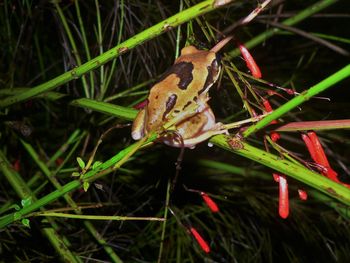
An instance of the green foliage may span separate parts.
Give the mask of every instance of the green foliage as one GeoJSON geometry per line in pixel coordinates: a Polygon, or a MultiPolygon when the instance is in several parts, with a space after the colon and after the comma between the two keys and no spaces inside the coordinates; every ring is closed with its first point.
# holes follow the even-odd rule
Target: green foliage
{"type": "Polygon", "coordinates": [[[78,163],[80,168],[83,169],[85,168],[85,162],[79,157],[76,158],[76,159],[78,163]]]}
{"type": "MultiPolygon", "coordinates": [[[[179,150],[152,143],[156,138],[154,134],[145,142],[132,142],[128,125],[138,111],[131,107],[144,101],[151,86],[172,63],[179,49],[188,43],[211,48],[227,26],[232,25],[256,7],[257,1],[234,1],[227,7],[215,8],[212,1],[202,1],[197,5],[192,1],[76,1],[5,1],[0,7],[0,104],[2,121],[0,125],[0,165],[1,239],[0,258],[7,262],[24,261],[82,262],[88,259],[110,262],[213,262],[349,262],[350,234],[348,206],[350,197],[348,189],[321,176],[313,163],[297,131],[281,132],[282,138],[276,147],[269,145],[270,123],[277,118],[280,123],[334,119],[350,119],[348,108],[350,68],[347,55],[350,38],[347,29],[350,23],[340,15],[350,8],[348,1],[285,1],[283,6],[274,6],[257,21],[234,30],[237,40],[246,44],[261,68],[265,81],[252,78],[234,45],[230,43],[222,54],[223,72],[217,87],[212,87],[210,104],[218,120],[224,123],[246,119],[254,111],[259,114],[264,110],[260,99],[268,97],[275,111],[260,122],[246,125],[241,132],[245,139],[234,143],[221,135],[210,140],[218,147],[208,148],[205,142],[192,150],[186,149],[176,185],[172,187],[179,150]],[[289,175],[290,216],[285,221],[278,216],[278,186],[270,175],[274,169],[289,175]],[[206,207],[198,193],[185,191],[183,186],[209,193],[219,206],[221,212],[214,214],[206,207]],[[212,253],[205,255],[188,231],[189,226],[194,226],[210,245],[212,253]],[[310,196],[307,201],[298,200],[297,191],[304,188],[310,196]],[[117,221],[97,221],[101,216],[116,216],[117,221]],[[283,91],[281,87],[297,91],[301,96],[291,95],[283,91]],[[167,217],[165,222],[147,220],[148,217],[167,217]],[[143,221],[125,221],[141,217],[143,221]],[[314,99],[315,95],[331,99],[314,99]],[[19,242],[27,245],[18,249],[19,242]],[[321,12],[327,13],[324,19],[321,12]]],[[[319,132],[331,164],[345,183],[348,179],[349,133],[344,129],[319,132]]],[[[234,136],[238,129],[229,132],[234,136]]]]}

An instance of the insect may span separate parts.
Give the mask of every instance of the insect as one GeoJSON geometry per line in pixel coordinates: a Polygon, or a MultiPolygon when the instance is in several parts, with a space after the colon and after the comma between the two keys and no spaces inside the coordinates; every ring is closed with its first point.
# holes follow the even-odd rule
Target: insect
{"type": "Polygon", "coordinates": [[[184,47],[181,51],[181,55],[177,58],[172,66],[165,72],[163,76],[150,90],[146,105],[143,109],[139,111],[133,123],[132,130],[132,139],[139,140],[151,132],[161,133],[168,128],[176,132],[177,136],[166,135],[162,136],[162,140],[165,144],[176,147],[192,147],[214,135],[218,134],[227,133],[227,131],[222,124],[216,122],[215,116],[210,107],[207,103],[210,98],[208,94],[210,87],[217,81],[221,68],[219,59],[216,53],[233,37],[231,36],[225,38],[216,45],[210,51],[200,50],[193,46],[184,47]]]}

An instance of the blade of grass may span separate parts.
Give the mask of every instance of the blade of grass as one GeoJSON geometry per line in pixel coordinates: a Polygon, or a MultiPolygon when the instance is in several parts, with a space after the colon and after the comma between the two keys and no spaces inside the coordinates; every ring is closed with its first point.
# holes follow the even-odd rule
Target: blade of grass
{"type": "Polygon", "coordinates": [[[246,137],[258,131],[268,125],[274,120],[277,119],[286,113],[290,111],[304,102],[308,100],[312,97],[327,89],[331,87],[340,81],[350,76],[350,64],[320,82],[309,89],[303,92],[275,110],[264,118],[251,126],[243,132],[243,136],[246,137]]]}
{"type": "MultiPolygon", "coordinates": [[[[306,8],[305,9],[294,16],[290,18],[289,18],[282,22],[283,25],[291,26],[297,24],[305,19],[322,10],[333,4],[334,4],[339,0],[322,0],[306,8]]],[[[267,39],[280,32],[282,30],[275,28],[268,30],[252,39],[244,44],[247,49],[251,49],[267,40],[267,39]]],[[[235,57],[239,55],[241,51],[237,48],[227,54],[231,57],[235,57]]]]}
{"type": "MultiPolygon", "coordinates": [[[[244,177],[254,177],[268,181],[272,180],[271,174],[266,173],[256,170],[249,168],[235,166],[230,164],[210,160],[202,159],[197,162],[201,165],[220,171],[222,171],[240,175],[244,177]]],[[[310,190],[312,189],[306,191],[316,199],[335,209],[340,214],[346,219],[350,219],[350,212],[348,208],[342,204],[333,200],[333,199],[327,196],[316,190],[310,190]]]]}
{"type": "MultiPolygon", "coordinates": [[[[55,176],[62,167],[63,163],[60,166],[56,171],[52,172],[49,169],[48,165],[53,162],[54,158],[59,156],[62,152],[60,148],[52,157],[51,157],[47,164],[46,164],[40,160],[39,156],[33,147],[28,143],[22,140],[20,140],[23,146],[24,146],[28,153],[39,167],[46,177],[56,189],[60,189],[62,186],[56,178],[55,176]]],[[[114,251],[108,244],[101,234],[97,231],[93,224],[89,221],[85,220],[83,223],[87,230],[96,240],[103,248],[109,257],[112,262],[118,263],[122,263],[122,261],[119,257],[114,251]]],[[[82,212],[78,207],[74,200],[67,194],[63,195],[63,197],[68,204],[73,208],[75,213],[82,216],[82,212]]],[[[80,133],[79,129],[72,134],[67,142],[65,147],[73,141],[80,133]]],[[[77,148],[74,146],[71,153],[77,148]]],[[[41,216],[45,216],[44,211],[41,216]]],[[[50,214],[46,216],[51,216],[50,214]]],[[[68,159],[67,157],[65,161],[68,159]]]]}
{"type": "MultiPolygon", "coordinates": [[[[58,3],[58,1],[53,1],[53,3],[61,20],[63,27],[64,28],[69,40],[70,44],[72,48],[72,54],[73,54],[77,64],[77,66],[81,66],[83,64],[82,63],[74,38],[70,29],[68,25],[68,23],[60,6],[58,3]]],[[[87,81],[85,76],[82,76],[82,82],[84,90],[84,92],[86,97],[89,98],[91,97],[88,87],[87,81]]]]}
{"type": "MultiPolygon", "coordinates": [[[[119,45],[120,44],[123,33],[124,25],[124,13],[125,11],[124,0],[121,0],[120,3],[120,10],[119,27],[118,34],[117,45],[119,45]]],[[[112,64],[110,68],[110,72],[109,73],[107,77],[106,75],[106,82],[105,86],[108,88],[114,74],[117,60],[113,60],[112,64]]],[[[102,92],[100,95],[100,100],[104,100],[103,99],[105,96],[104,92],[103,94],[102,92]]]]}
{"type": "MultiPolygon", "coordinates": [[[[84,98],[69,101],[69,104],[76,107],[80,107],[99,112],[103,113],[126,120],[133,120],[136,116],[137,112],[138,111],[132,108],[124,107],[109,103],[96,101],[96,100],[84,98]]],[[[68,95],[57,92],[48,92],[37,97],[42,97],[51,100],[56,100],[63,99],[68,96],[68,95]]],[[[11,94],[15,96],[31,89],[27,88],[15,88],[13,89],[8,89],[0,90],[0,94],[11,94]]]]}
{"type": "MultiPolygon", "coordinates": [[[[81,15],[79,3],[79,0],[75,0],[77,1],[74,1],[75,6],[79,25],[82,38],[83,45],[84,47],[87,60],[91,60],[91,56],[89,48],[89,45],[87,40],[86,33],[83,21],[81,15]]],[[[92,98],[94,98],[94,77],[92,72],[90,72],[90,93],[92,98]]]]}
{"type": "MultiPolygon", "coordinates": [[[[117,154],[96,168],[89,171],[84,175],[83,180],[79,180],[73,180],[65,185],[60,189],[54,191],[41,198],[29,205],[14,213],[9,214],[0,218],[0,228],[4,227],[11,223],[24,217],[28,214],[56,200],[66,194],[83,186],[83,181],[86,181],[90,183],[99,178],[113,171],[114,171],[128,160],[124,158],[129,155],[136,149],[140,148],[140,141],[133,144],[122,150],[117,154]]],[[[148,140],[143,143],[143,145],[147,145],[151,142],[155,140],[157,136],[153,134],[146,139],[148,140]]],[[[0,163],[8,169],[6,163],[0,163]]]]}
{"type": "Polygon", "coordinates": [[[314,130],[322,131],[323,130],[347,129],[350,129],[350,122],[349,118],[344,120],[335,120],[313,121],[292,122],[280,125],[277,125],[278,127],[276,128],[272,128],[276,125],[272,125],[268,128],[269,130],[271,126],[271,130],[285,132],[301,131],[314,130]]]}
{"type": "Polygon", "coordinates": [[[51,212],[47,211],[49,212],[41,212],[27,215],[29,216],[27,217],[34,216],[57,217],[87,220],[103,220],[122,221],[164,221],[164,218],[152,217],[139,217],[119,216],[107,216],[87,215],[80,215],[64,213],[51,212]]]}
{"type": "Polygon", "coordinates": [[[117,57],[121,54],[143,43],[144,42],[156,37],[189,20],[214,10],[222,6],[218,4],[220,1],[212,0],[207,0],[176,14],[141,32],[129,39],[105,52],[101,55],[87,62],[82,65],[71,70],[49,81],[39,85],[19,95],[10,97],[0,101],[0,108],[4,108],[31,98],[45,92],[49,91],[74,79],[77,79],[83,75],[117,57]]]}
{"type": "Polygon", "coordinates": [[[237,154],[262,164],[284,174],[292,177],[297,180],[302,182],[320,191],[333,198],[338,200],[346,205],[350,206],[350,189],[331,180],[321,175],[301,166],[294,164],[294,163],[267,152],[261,150],[239,139],[221,135],[217,135],[210,139],[211,142],[219,147],[237,154]]]}
{"type": "MultiPolygon", "coordinates": [[[[95,0],[96,13],[97,25],[97,44],[99,48],[99,54],[102,55],[103,53],[103,39],[102,26],[100,12],[99,4],[98,0],[95,0]]],[[[106,84],[105,82],[104,65],[101,65],[100,70],[100,82],[99,84],[100,94],[104,94],[107,87],[104,85],[106,84]]]]}
{"type": "MultiPolygon", "coordinates": [[[[52,227],[46,227],[42,229],[43,232],[64,262],[81,262],[80,258],[73,254],[68,247],[70,244],[67,238],[60,236],[57,231],[57,226],[52,219],[46,219],[51,226],[52,227]]],[[[20,175],[11,168],[9,162],[1,150],[0,152],[0,169],[16,192],[19,197],[23,200],[24,199],[31,198],[34,203],[36,198],[20,175]]],[[[16,213],[13,213],[11,217],[16,218],[16,213]]],[[[1,220],[5,217],[1,217],[0,220],[1,220]]]]}

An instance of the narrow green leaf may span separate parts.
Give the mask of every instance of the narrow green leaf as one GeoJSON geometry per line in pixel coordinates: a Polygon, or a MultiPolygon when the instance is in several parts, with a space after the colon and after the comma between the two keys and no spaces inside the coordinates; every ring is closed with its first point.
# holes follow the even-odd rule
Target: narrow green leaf
{"type": "Polygon", "coordinates": [[[9,207],[10,209],[13,208],[17,211],[19,211],[21,208],[19,205],[15,204],[9,207]]]}
{"type": "Polygon", "coordinates": [[[31,197],[21,200],[21,204],[23,208],[24,207],[29,206],[32,202],[32,198],[31,197]]]}
{"type": "Polygon", "coordinates": [[[81,169],[84,169],[85,167],[85,162],[79,157],[76,158],[76,159],[81,169]]]}
{"type": "Polygon", "coordinates": [[[74,177],[79,177],[80,175],[80,173],[78,172],[73,172],[71,175],[74,177]]]}
{"type": "Polygon", "coordinates": [[[83,188],[86,193],[90,185],[90,183],[86,181],[83,183],[83,188]]]}
{"type": "Polygon", "coordinates": [[[26,218],[25,218],[21,220],[21,223],[25,226],[29,228],[30,228],[30,220],[26,218]]]}
{"type": "Polygon", "coordinates": [[[101,165],[103,163],[100,161],[95,161],[92,167],[92,169],[94,169],[101,165]]]}

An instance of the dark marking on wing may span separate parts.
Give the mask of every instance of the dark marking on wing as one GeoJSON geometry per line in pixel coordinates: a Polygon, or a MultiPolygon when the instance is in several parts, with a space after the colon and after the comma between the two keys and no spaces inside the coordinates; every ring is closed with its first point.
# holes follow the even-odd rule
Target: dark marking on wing
{"type": "Polygon", "coordinates": [[[193,76],[192,72],[194,67],[192,63],[190,62],[180,62],[175,64],[166,71],[163,75],[158,82],[160,82],[167,78],[169,75],[174,74],[180,79],[178,86],[180,89],[185,90],[192,81],[193,80],[193,76]]]}
{"type": "Polygon", "coordinates": [[[163,114],[163,120],[165,120],[166,116],[173,108],[176,103],[177,97],[178,96],[174,94],[170,96],[166,102],[166,109],[164,113],[163,114]]]}
{"type": "Polygon", "coordinates": [[[207,67],[208,73],[205,83],[202,89],[198,91],[198,95],[199,95],[204,92],[207,88],[213,84],[214,80],[214,76],[215,76],[218,74],[220,67],[217,59],[214,59],[211,64],[211,65],[207,67]]]}

